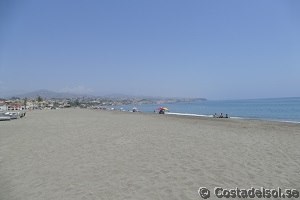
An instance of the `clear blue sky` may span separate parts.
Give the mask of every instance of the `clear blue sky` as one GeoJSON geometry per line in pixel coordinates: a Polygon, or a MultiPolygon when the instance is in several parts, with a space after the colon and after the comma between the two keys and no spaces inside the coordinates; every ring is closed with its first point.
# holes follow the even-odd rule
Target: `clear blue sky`
{"type": "Polygon", "coordinates": [[[209,99],[233,99],[300,96],[300,0],[265,0],[261,1],[245,0],[192,0],[188,1],[168,0],[91,0],[87,1],[71,0],[31,0],[27,1],[11,0],[2,0],[0,4],[0,96],[43,89],[95,94],[105,94],[116,93],[140,95],[188,97],[205,97],[209,99]]]}

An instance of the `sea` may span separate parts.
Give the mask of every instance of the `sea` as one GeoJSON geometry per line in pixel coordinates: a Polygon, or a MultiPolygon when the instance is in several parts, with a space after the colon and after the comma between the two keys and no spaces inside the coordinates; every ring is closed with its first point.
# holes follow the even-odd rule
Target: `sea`
{"type": "Polygon", "coordinates": [[[263,120],[278,121],[296,123],[300,123],[300,97],[293,97],[291,98],[279,98],[259,99],[237,100],[208,100],[204,101],[184,102],[173,103],[159,104],[152,104],[132,105],[120,106],[119,109],[126,110],[132,110],[133,107],[136,107],[139,111],[144,112],[150,112],[154,113],[160,107],[167,107],[169,110],[169,114],[182,115],[201,116],[212,117],[216,112],[219,116],[222,112],[224,117],[227,113],[230,118],[243,119],[252,119],[263,120]]]}

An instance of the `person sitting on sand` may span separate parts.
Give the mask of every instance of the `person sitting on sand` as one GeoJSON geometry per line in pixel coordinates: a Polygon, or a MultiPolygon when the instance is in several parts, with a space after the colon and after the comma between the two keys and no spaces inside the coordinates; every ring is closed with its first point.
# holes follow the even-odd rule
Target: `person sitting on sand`
{"type": "Polygon", "coordinates": [[[221,113],[219,117],[219,118],[223,118],[223,113],[221,113]]]}
{"type": "Polygon", "coordinates": [[[217,114],[216,112],[213,116],[213,118],[217,118],[217,114]]]}
{"type": "Polygon", "coordinates": [[[227,115],[226,113],[225,118],[229,118],[228,113],[227,115]]]}

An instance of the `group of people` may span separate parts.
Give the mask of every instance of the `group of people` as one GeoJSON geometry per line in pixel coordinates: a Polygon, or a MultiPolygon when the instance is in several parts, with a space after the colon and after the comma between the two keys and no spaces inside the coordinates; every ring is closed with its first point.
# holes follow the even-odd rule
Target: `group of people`
{"type": "MultiPolygon", "coordinates": [[[[166,114],[164,113],[169,111],[168,108],[164,107],[161,107],[157,109],[159,114],[166,114]]],[[[154,110],[154,113],[156,113],[156,110],[154,110]]]]}
{"type": "Polygon", "coordinates": [[[222,112],[220,115],[216,115],[218,114],[216,113],[212,116],[215,118],[229,118],[228,114],[224,114],[226,115],[224,117],[222,112]]]}

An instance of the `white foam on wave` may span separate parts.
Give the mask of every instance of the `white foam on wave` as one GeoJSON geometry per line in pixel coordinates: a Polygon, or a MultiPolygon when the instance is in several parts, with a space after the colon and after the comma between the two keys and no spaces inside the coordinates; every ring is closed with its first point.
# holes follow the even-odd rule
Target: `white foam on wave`
{"type": "Polygon", "coordinates": [[[295,121],[281,120],[269,120],[271,121],[275,121],[285,123],[289,123],[300,124],[300,122],[299,121],[295,121]]]}
{"type": "MultiPolygon", "coordinates": [[[[286,123],[289,123],[300,124],[300,121],[295,121],[281,120],[265,119],[253,118],[237,117],[229,117],[230,119],[239,120],[255,120],[270,121],[286,123]]],[[[187,116],[202,117],[213,118],[213,115],[204,115],[188,113],[181,113],[171,112],[167,112],[164,114],[170,115],[187,116]]]]}
{"type": "Polygon", "coordinates": [[[168,115],[174,115],[185,116],[189,116],[204,117],[213,117],[213,115],[203,115],[188,113],[181,113],[169,112],[164,113],[168,115]]]}
{"type": "Polygon", "coordinates": [[[248,118],[236,117],[229,117],[232,119],[246,119],[248,118]]]}

